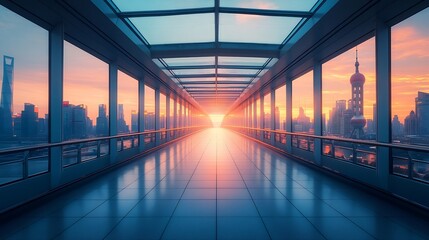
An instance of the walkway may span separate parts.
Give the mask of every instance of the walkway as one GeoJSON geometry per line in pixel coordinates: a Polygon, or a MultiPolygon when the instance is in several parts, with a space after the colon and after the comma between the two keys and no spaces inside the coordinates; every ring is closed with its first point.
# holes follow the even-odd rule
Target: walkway
{"type": "Polygon", "coordinates": [[[227,130],[209,129],[182,140],[139,160],[99,177],[88,183],[62,195],[25,214],[0,225],[0,239],[160,239],[241,239],[420,239],[429,238],[429,221],[399,207],[294,161],[285,158],[253,142],[227,130]]]}

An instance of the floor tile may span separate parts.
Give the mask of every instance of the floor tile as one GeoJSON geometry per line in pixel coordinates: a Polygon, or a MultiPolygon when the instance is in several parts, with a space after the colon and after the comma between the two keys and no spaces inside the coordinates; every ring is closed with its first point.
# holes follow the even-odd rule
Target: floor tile
{"type": "Polygon", "coordinates": [[[169,223],[162,237],[164,239],[216,239],[216,217],[173,217],[169,223]]]}
{"type": "Polygon", "coordinates": [[[219,217],[217,225],[218,225],[218,238],[221,239],[265,239],[271,239],[263,223],[261,218],[257,217],[219,217]]]}
{"type": "Polygon", "coordinates": [[[128,217],[161,217],[170,216],[174,213],[173,212],[176,207],[179,200],[163,200],[155,199],[157,200],[147,199],[143,199],[131,210],[127,216],[128,217]]]}
{"type": "Polygon", "coordinates": [[[291,239],[302,240],[306,239],[310,240],[325,239],[321,233],[304,217],[264,217],[263,220],[269,232],[272,239],[291,239]]]}
{"type": "Polygon", "coordinates": [[[321,218],[308,218],[309,221],[321,232],[323,236],[329,239],[354,239],[358,240],[371,239],[375,239],[375,238],[363,230],[358,226],[345,217],[325,217],[321,218]]]}
{"type": "Polygon", "coordinates": [[[255,206],[252,200],[218,200],[217,203],[217,215],[220,216],[236,216],[240,217],[245,216],[247,217],[252,216],[259,216],[259,215],[255,206]]]}
{"type": "Polygon", "coordinates": [[[183,217],[212,217],[216,216],[216,200],[181,200],[178,205],[174,213],[174,216],[183,217]]]}
{"type": "Polygon", "coordinates": [[[138,218],[128,217],[123,219],[122,219],[120,223],[110,232],[106,239],[110,240],[121,239],[130,239],[128,240],[137,239],[160,239],[161,236],[169,220],[169,217],[138,218]]]}

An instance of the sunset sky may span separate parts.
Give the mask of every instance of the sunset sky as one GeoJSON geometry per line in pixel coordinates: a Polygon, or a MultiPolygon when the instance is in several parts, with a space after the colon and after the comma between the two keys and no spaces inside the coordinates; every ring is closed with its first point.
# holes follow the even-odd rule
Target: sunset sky
{"type": "MultiPolygon", "coordinates": [[[[39,118],[48,112],[48,32],[32,23],[0,6],[0,56],[3,61],[3,55],[15,57],[14,80],[14,113],[20,113],[25,103],[33,103],[39,107],[39,118]]],[[[392,27],[392,115],[397,114],[401,122],[409,112],[415,108],[415,98],[418,91],[429,92],[429,28],[425,25],[429,15],[429,10],[427,9],[418,14],[392,27]]],[[[102,103],[108,105],[108,64],[66,42],[65,47],[64,90],[64,99],[73,104],[83,104],[87,106],[89,117],[95,121],[98,113],[98,104],[102,103]]],[[[351,94],[350,77],[354,72],[354,62],[355,48],[353,48],[323,64],[323,112],[329,118],[329,112],[335,105],[335,100],[343,99],[348,100],[351,94]]],[[[372,106],[375,101],[375,39],[373,38],[358,46],[359,53],[360,71],[366,78],[364,89],[364,113],[367,118],[372,118],[372,106]]],[[[313,119],[313,94],[309,88],[312,84],[312,71],[293,81],[293,119],[297,116],[300,105],[304,108],[306,115],[313,119]]],[[[137,83],[134,79],[122,84],[121,79],[131,78],[119,72],[119,102],[124,104],[126,121],[129,125],[131,110],[137,110],[137,83]]],[[[147,102],[147,109],[154,108],[152,102],[147,102]]],[[[0,65],[1,80],[3,76],[3,62],[0,65]]],[[[154,95],[146,94],[147,98],[154,99],[154,95]]],[[[282,97],[277,93],[276,99],[282,97]]]]}

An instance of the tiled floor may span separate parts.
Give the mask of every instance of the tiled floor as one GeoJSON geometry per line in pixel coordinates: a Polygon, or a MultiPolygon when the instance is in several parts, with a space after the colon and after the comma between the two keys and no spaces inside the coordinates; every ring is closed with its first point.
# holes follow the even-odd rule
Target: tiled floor
{"type": "Polygon", "coordinates": [[[293,161],[287,159],[253,142],[226,130],[211,129],[199,133],[132,163],[97,178],[89,183],[48,202],[39,207],[0,226],[0,239],[204,239],[389,239],[429,239],[429,221],[399,207],[293,161]]]}

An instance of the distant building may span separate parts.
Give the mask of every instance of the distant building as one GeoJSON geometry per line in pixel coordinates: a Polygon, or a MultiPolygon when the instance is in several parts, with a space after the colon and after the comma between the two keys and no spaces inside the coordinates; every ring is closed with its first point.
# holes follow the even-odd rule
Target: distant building
{"type": "Polygon", "coordinates": [[[139,126],[138,122],[139,118],[138,113],[134,110],[132,110],[131,113],[131,131],[134,132],[138,132],[138,124],[139,126]]]}
{"type": "Polygon", "coordinates": [[[280,114],[279,107],[275,107],[275,128],[273,129],[280,129],[281,124],[280,119],[280,114]]]}
{"type": "Polygon", "coordinates": [[[106,106],[105,104],[100,104],[99,107],[98,116],[96,120],[96,135],[99,136],[106,136],[109,134],[108,129],[109,131],[108,119],[107,115],[106,106]]]}
{"type": "Polygon", "coordinates": [[[3,59],[3,79],[1,88],[0,105],[0,136],[7,137],[12,137],[13,135],[13,94],[14,72],[14,57],[4,56],[3,59]]]}
{"type": "Polygon", "coordinates": [[[420,135],[429,135],[429,93],[421,92],[419,91],[417,96],[415,100],[415,104],[417,121],[417,133],[420,135]]]}
{"type": "Polygon", "coordinates": [[[296,132],[309,132],[311,128],[311,124],[310,117],[307,117],[303,108],[301,106],[299,109],[299,114],[297,118],[293,120],[293,130],[296,132]]]}
{"type": "Polygon", "coordinates": [[[144,112],[145,128],[143,129],[148,130],[155,130],[155,113],[153,112],[149,112],[146,111],[144,112]]]}
{"type": "Polygon", "coordinates": [[[38,109],[34,104],[26,103],[24,105],[24,109],[21,113],[21,136],[26,138],[31,137],[36,137],[38,134],[38,109]]]}
{"type": "Polygon", "coordinates": [[[403,125],[399,120],[398,115],[394,115],[391,126],[392,126],[392,136],[394,136],[394,137],[403,135],[403,125]]]}
{"type": "Polygon", "coordinates": [[[417,133],[417,117],[414,111],[411,111],[409,115],[405,118],[404,123],[404,134],[407,135],[416,135],[417,133]]]}
{"type": "Polygon", "coordinates": [[[64,140],[77,139],[84,138],[90,135],[89,128],[87,113],[87,108],[83,104],[79,105],[72,105],[67,101],[63,101],[63,136],[64,140]]]}
{"type": "Polygon", "coordinates": [[[352,99],[351,97],[353,116],[351,120],[351,124],[353,129],[350,137],[353,138],[360,139],[364,138],[364,133],[363,129],[366,124],[366,120],[364,116],[364,90],[363,86],[365,82],[365,76],[359,72],[358,52],[356,51],[355,73],[350,77],[350,82],[352,89],[352,99]]]}
{"type": "Polygon", "coordinates": [[[124,118],[124,109],[123,104],[119,104],[118,107],[118,120],[117,124],[118,130],[117,128],[118,133],[127,133],[129,132],[129,128],[124,118]]]}

